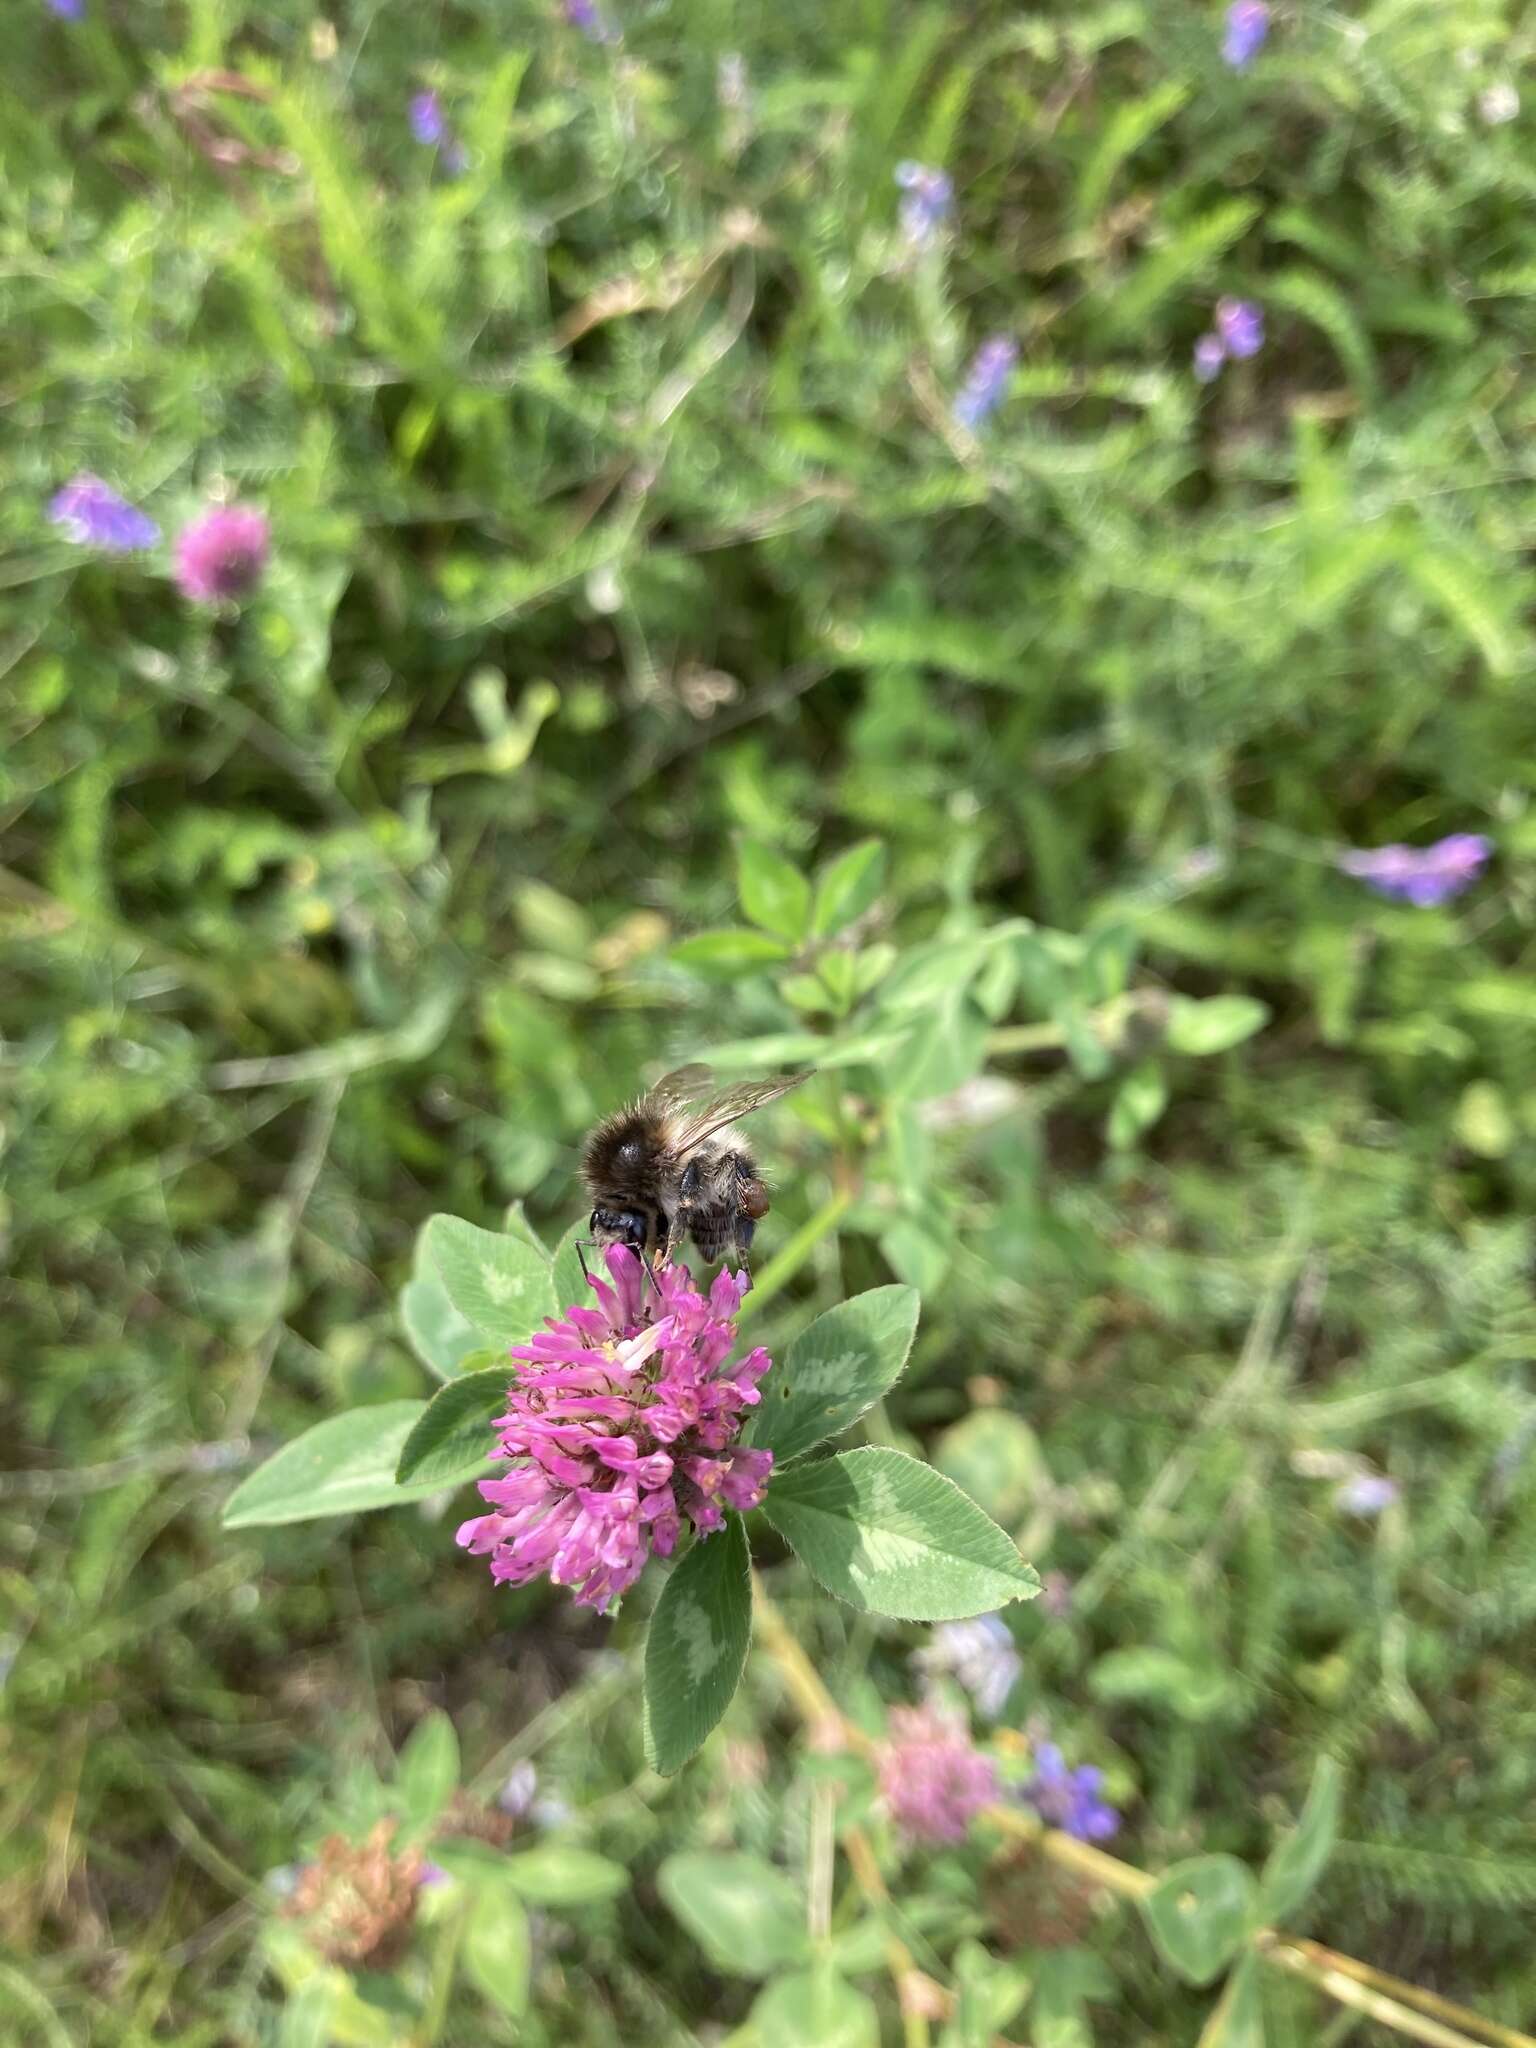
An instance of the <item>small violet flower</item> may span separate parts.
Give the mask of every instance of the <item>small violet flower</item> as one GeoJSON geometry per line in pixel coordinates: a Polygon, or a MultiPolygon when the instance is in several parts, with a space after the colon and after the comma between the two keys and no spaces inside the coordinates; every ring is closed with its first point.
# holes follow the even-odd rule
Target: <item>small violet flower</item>
{"type": "Polygon", "coordinates": [[[460,1546],[488,1558],[494,1580],[520,1586],[546,1572],[554,1584],[573,1587],[577,1603],[605,1612],[635,1582],[650,1554],[671,1555],[686,1520],[703,1537],[723,1527],[725,1508],[747,1511],[761,1503],[772,1464],[772,1452],[737,1445],[746,1411],[761,1399],[757,1384],[772,1364],[761,1346],[727,1367],[748,1277],[721,1270],[706,1297],[696,1291],[687,1268],[676,1263],[659,1269],[660,1313],[653,1321],[651,1279],[632,1249],[611,1245],[604,1254],[612,1285],[590,1276],[599,1307],[572,1306],[510,1354],[524,1366],[509,1391],[507,1412],[495,1421],[501,1456],[520,1461],[508,1475],[479,1485],[493,1512],[467,1520],[456,1533],[460,1546]]]}
{"type": "Polygon", "coordinates": [[[440,146],[448,133],[446,121],[438,94],[432,90],[424,90],[411,97],[408,108],[409,125],[414,139],[423,146],[432,147],[440,146]]]}
{"type": "Polygon", "coordinates": [[[515,1764],[497,1796],[497,1804],[501,1811],[515,1819],[528,1815],[537,1795],[538,1781],[536,1768],[531,1760],[525,1759],[515,1764]]]}
{"type": "Polygon", "coordinates": [[[1203,384],[1212,382],[1218,375],[1226,360],[1226,351],[1219,334],[1213,331],[1203,335],[1196,344],[1193,354],[1193,372],[1197,381],[1203,384]]]}
{"type": "Polygon", "coordinates": [[[1083,1841],[1106,1840],[1118,1830],[1119,1817],[1115,1810],[1098,1797],[1103,1774],[1096,1766],[1067,1767],[1057,1745],[1041,1742],[1034,1749],[1035,1777],[1021,1788],[1021,1796],[1050,1825],[1083,1841]]]}
{"type": "Polygon", "coordinates": [[[1264,323],[1262,309],[1253,302],[1223,296],[1217,303],[1215,316],[1217,333],[1227,354],[1235,359],[1246,359],[1258,353],[1264,342],[1264,323]]]}
{"type": "Polygon", "coordinates": [[[68,21],[81,21],[85,15],[85,0],[45,0],[48,9],[57,18],[68,21]]]}
{"type": "Polygon", "coordinates": [[[186,525],[177,539],[175,579],[184,596],[194,601],[213,604],[241,598],[253,588],[267,565],[271,533],[265,515],[250,506],[211,506],[186,525]]]}
{"type": "Polygon", "coordinates": [[[963,1842],[973,1816],[998,1796],[996,1764],[974,1747],[961,1721],[934,1708],[897,1708],[889,1713],[887,1741],[882,1745],[879,1761],[880,1790],[887,1808],[898,1827],[916,1840],[950,1844],[963,1842]]]}
{"type": "Polygon", "coordinates": [[[981,1716],[994,1721],[1001,1713],[1023,1664],[1008,1628],[997,1614],[989,1614],[972,1619],[947,1622],[936,1627],[928,1644],[912,1659],[921,1674],[930,1679],[951,1674],[973,1699],[981,1716]]]}
{"type": "Polygon", "coordinates": [[[974,357],[965,382],[954,403],[954,415],[958,423],[974,433],[1003,400],[1018,359],[1018,345],[1009,337],[997,336],[984,343],[974,357]]]}
{"type": "Polygon", "coordinates": [[[899,208],[899,221],[906,239],[915,247],[927,246],[933,242],[949,216],[953,200],[953,183],[945,171],[910,160],[904,160],[896,165],[894,178],[904,195],[899,208]]]}
{"type": "Polygon", "coordinates": [[[597,43],[612,43],[619,39],[617,33],[609,24],[593,0],[564,0],[564,18],[569,26],[578,30],[590,40],[597,43]]]}
{"type": "Polygon", "coordinates": [[[160,530],[154,521],[115,492],[99,476],[80,474],[54,496],[48,507],[48,519],[77,545],[91,545],[111,553],[123,553],[152,548],[160,539],[160,530]]]}
{"type": "Polygon", "coordinates": [[[1335,1503],[1343,1512],[1365,1519],[1374,1518],[1400,1498],[1400,1488],[1389,1476],[1362,1471],[1348,1479],[1334,1494],[1335,1503]]]}
{"type": "Polygon", "coordinates": [[[1233,70],[1245,70],[1258,54],[1267,39],[1270,23],[1270,10],[1263,0],[1235,0],[1226,13],[1222,57],[1233,70]]]}
{"type": "Polygon", "coordinates": [[[408,105],[408,119],[413,138],[421,145],[439,150],[442,167],[452,175],[462,171],[467,160],[463,146],[453,135],[443,110],[439,96],[434,90],[426,89],[412,96],[408,105]]]}
{"type": "Polygon", "coordinates": [[[1480,834],[1461,833],[1449,835],[1423,850],[1400,844],[1345,852],[1336,863],[1342,871],[1363,881],[1381,895],[1419,907],[1437,907],[1462,893],[1477,876],[1492,853],[1492,841],[1480,834]]]}

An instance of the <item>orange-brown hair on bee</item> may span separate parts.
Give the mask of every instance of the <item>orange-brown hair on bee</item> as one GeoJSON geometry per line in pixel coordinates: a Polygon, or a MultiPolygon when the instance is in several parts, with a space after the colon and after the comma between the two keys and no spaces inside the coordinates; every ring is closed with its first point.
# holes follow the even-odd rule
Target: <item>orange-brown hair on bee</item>
{"type": "Polygon", "coordinates": [[[748,1150],[723,1134],[741,1118],[807,1079],[806,1073],[735,1084],[717,1092],[708,1069],[694,1064],[667,1075],[643,1096],[603,1119],[588,1136],[583,1151],[582,1172],[593,1204],[589,1226],[596,1244],[627,1243],[646,1258],[668,1259],[689,1235],[704,1258],[714,1262],[730,1249],[740,1260],[749,1252],[756,1225],[769,1210],[769,1195],[748,1150]]]}

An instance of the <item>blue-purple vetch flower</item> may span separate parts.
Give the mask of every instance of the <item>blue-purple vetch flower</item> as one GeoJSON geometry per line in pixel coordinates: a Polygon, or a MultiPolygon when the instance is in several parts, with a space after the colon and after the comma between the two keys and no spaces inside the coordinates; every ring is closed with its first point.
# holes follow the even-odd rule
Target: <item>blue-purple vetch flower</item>
{"type": "Polygon", "coordinates": [[[409,125],[414,139],[423,146],[436,147],[441,145],[447,134],[447,124],[438,94],[429,88],[411,96],[408,108],[409,125]]]}
{"type": "Polygon", "coordinates": [[[453,175],[463,170],[467,160],[464,148],[453,134],[436,90],[426,89],[412,96],[408,104],[408,119],[413,138],[423,146],[437,149],[443,169],[453,175]]]}
{"type": "Polygon", "coordinates": [[[919,247],[931,244],[948,218],[953,202],[953,184],[947,172],[909,159],[896,165],[894,177],[903,194],[898,214],[902,231],[909,242],[919,247]]]}
{"type": "Polygon", "coordinates": [[[564,16],[568,25],[578,30],[590,40],[599,43],[611,43],[619,40],[617,33],[610,25],[593,0],[564,0],[564,16]]]}
{"type": "Polygon", "coordinates": [[[1099,1797],[1103,1773],[1096,1767],[1086,1765],[1068,1769],[1058,1746],[1045,1742],[1034,1747],[1035,1777],[1020,1789],[1020,1796],[1050,1825],[1083,1841],[1105,1840],[1118,1830],[1119,1814],[1099,1797]]]}
{"type": "Polygon", "coordinates": [[[1448,836],[1421,850],[1401,844],[1349,851],[1338,857],[1337,866],[1384,896],[1420,907],[1437,907],[1462,893],[1476,878],[1492,853],[1492,842],[1482,834],[1460,833],[1448,836]]]}
{"type": "Polygon", "coordinates": [[[1211,330],[1199,338],[1193,352],[1193,372],[1197,381],[1203,384],[1213,382],[1226,361],[1226,350],[1218,334],[1211,330]]]}
{"type": "Polygon", "coordinates": [[[1398,1501],[1401,1489],[1390,1477],[1378,1473],[1362,1472],[1354,1475],[1338,1488],[1334,1496],[1336,1505],[1344,1512],[1365,1519],[1374,1518],[1398,1501]]]}
{"type": "Polygon", "coordinates": [[[111,553],[124,553],[152,548],[160,539],[160,529],[153,520],[110,488],[101,478],[85,472],[56,493],[48,506],[48,519],[76,544],[94,546],[111,553]]]}
{"type": "Polygon", "coordinates": [[[1217,303],[1215,317],[1217,333],[1228,355],[1235,359],[1246,359],[1258,353],[1264,342],[1264,323],[1262,310],[1255,302],[1224,296],[1217,303]]]}
{"type": "Polygon", "coordinates": [[[1203,384],[1213,382],[1228,358],[1245,359],[1258,353],[1264,343],[1264,321],[1262,309],[1255,302],[1224,296],[1216,303],[1214,328],[1202,336],[1195,345],[1192,367],[1197,381],[1203,384]]]}
{"type": "Polygon", "coordinates": [[[954,416],[961,425],[973,433],[1003,400],[1018,359],[1018,346],[1009,336],[996,336],[984,343],[974,357],[965,382],[954,403],[954,416]]]}
{"type": "Polygon", "coordinates": [[[80,21],[85,17],[85,0],[45,0],[48,10],[61,20],[80,21]]]}
{"type": "Polygon", "coordinates": [[[936,1626],[929,1641],[912,1659],[924,1677],[953,1676],[973,1699],[980,1714],[988,1720],[997,1720],[1022,1669],[1022,1662],[1008,1627],[996,1613],[968,1619],[946,1622],[936,1626]]]}
{"type": "Polygon", "coordinates": [[[1235,0],[1226,13],[1222,55],[1225,62],[1234,70],[1243,70],[1253,61],[1267,39],[1270,23],[1270,10],[1263,0],[1235,0]]]}

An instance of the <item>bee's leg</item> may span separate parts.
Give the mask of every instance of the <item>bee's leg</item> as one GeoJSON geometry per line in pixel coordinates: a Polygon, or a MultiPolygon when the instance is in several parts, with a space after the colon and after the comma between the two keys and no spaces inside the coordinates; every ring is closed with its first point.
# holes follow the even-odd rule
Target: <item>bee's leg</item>
{"type": "Polygon", "coordinates": [[[756,1229],[755,1219],[739,1211],[735,1219],[733,1234],[737,1271],[745,1272],[750,1282],[751,1274],[750,1250],[756,1229]]]}
{"type": "Polygon", "coordinates": [[[585,1248],[599,1248],[599,1241],[595,1238],[590,1237],[586,1239],[579,1239],[574,1243],[582,1273],[584,1282],[590,1284],[591,1276],[584,1255],[585,1248]]]}

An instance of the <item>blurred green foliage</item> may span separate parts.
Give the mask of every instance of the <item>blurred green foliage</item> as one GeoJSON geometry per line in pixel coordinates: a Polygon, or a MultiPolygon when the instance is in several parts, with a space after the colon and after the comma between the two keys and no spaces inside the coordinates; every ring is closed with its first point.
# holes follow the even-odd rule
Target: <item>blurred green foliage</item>
{"type": "MultiPolygon", "coordinates": [[[[1332,1942],[1517,2021],[1536,1995],[1528,1928],[1536,1890],[1536,1345],[1527,1214],[1536,1184],[1529,307],[1536,276],[1533,115],[1489,123],[1478,100],[1531,57],[1530,22],[1512,0],[1365,0],[1288,10],[1246,75],[1221,65],[1219,9],[1181,4],[736,9],[724,0],[613,0],[621,41],[588,41],[550,3],[89,5],[76,26],[35,5],[0,78],[0,664],[6,1465],[0,1489],[4,1649],[0,2008],[29,2042],[275,2041],[280,2003],[259,1942],[264,1876],[314,1840],[345,1757],[387,1758],[431,1705],[448,1709],[474,1772],[519,1739],[571,1810],[556,1839],[624,1865],[631,1887],[537,1950],[528,2022],[467,1991],[445,2040],[680,2041],[751,2006],[658,1906],[665,1858],[720,1847],[803,1868],[810,1806],[771,1673],[756,1667],[704,1762],[665,1785],[644,1770],[632,1694],[605,1659],[637,1638],[466,1568],[437,1509],[224,1536],[217,1511],[243,1464],[344,1405],[430,1390],[391,1307],[431,1211],[496,1223],[519,1200],[552,1243],[578,1213],[571,1152],[587,1121],[675,1057],[751,1067],[816,1055],[825,1077],[762,1127],[776,1197],[762,1256],[794,1252],[758,1333],[781,1346],[818,1307],[896,1277],[925,1295],[913,1369],[868,1436],[927,1450],[1073,1586],[1066,1614],[1012,1610],[1026,1671],[1016,1702],[1105,1765],[1138,1863],[1230,1852],[1257,1866],[1327,1752],[1348,1769],[1340,1844],[1319,1896],[1332,1942]],[[94,560],[46,526],[47,497],[79,469],[99,471],[171,530],[216,489],[270,512],[274,567],[238,619],[188,609],[154,560],[94,560]],[[1492,833],[1490,876],[1451,910],[1385,905],[1332,867],[1341,845],[1492,833]],[[1222,291],[1263,303],[1269,344],[1202,392],[1188,358],[1222,291]],[[978,442],[948,412],[971,350],[994,331],[1022,345],[1010,397],[978,442]],[[915,255],[896,228],[895,163],[910,156],[953,173],[952,229],[915,255]],[[409,136],[406,99],[431,83],[468,155],[460,176],[409,136]],[[1389,1471],[1403,1499],[1375,1523],[1340,1515],[1333,1490],[1357,1469],[1389,1471]]],[[[1051,1998],[1104,2042],[1192,2039],[1206,2004],[1112,1926],[1096,1937],[1114,1975],[1051,1976],[1051,1998]]],[[[916,1632],[827,1609],[764,1538],[762,1560],[840,1698],[905,1697],[916,1632]]],[[[1265,1984],[1273,2039],[1316,2039],[1311,1993],[1265,1984]]]]}

